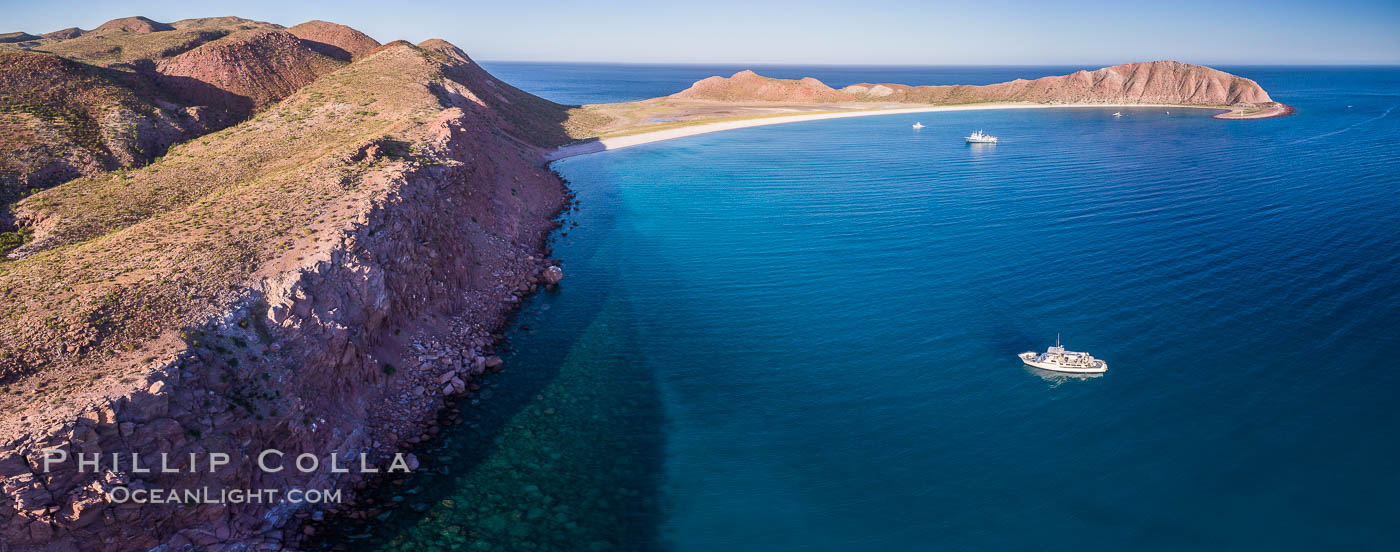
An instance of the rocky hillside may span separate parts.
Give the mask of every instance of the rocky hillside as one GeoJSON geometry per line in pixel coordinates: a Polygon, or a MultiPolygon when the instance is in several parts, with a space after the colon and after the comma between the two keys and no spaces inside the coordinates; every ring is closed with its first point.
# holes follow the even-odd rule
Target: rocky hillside
{"type": "Polygon", "coordinates": [[[0,484],[0,539],[10,551],[92,549],[242,550],[287,545],[307,510],[302,505],[180,505],[108,503],[105,491],[116,486],[155,488],[343,488],[358,476],[320,471],[255,472],[251,456],[266,448],[344,456],[365,453],[380,467],[405,439],[417,439],[447,396],[471,391],[471,378],[501,365],[491,352],[497,330],[523,295],[559,279],[542,243],[566,197],[561,180],[542,166],[542,151],[570,139],[562,126],[572,110],[529,95],[498,81],[453,45],[437,40],[415,45],[400,41],[379,47],[277,100],[271,100],[244,123],[175,145],[149,166],[86,176],[27,197],[15,209],[34,237],[17,260],[0,262],[0,484]],[[230,451],[235,466],[215,474],[37,471],[38,450],[48,447],[105,454],[230,451]]]}
{"type": "Polygon", "coordinates": [[[0,33],[0,43],[19,43],[39,40],[42,38],[23,32],[9,32],[7,33],[0,33]]]}
{"type": "Polygon", "coordinates": [[[78,37],[87,32],[77,27],[72,27],[46,33],[41,38],[56,40],[66,40],[78,37]]]}
{"type": "Polygon", "coordinates": [[[139,76],[91,66],[46,53],[0,50],[0,232],[13,230],[13,224],[4,207],[23,196],[78,177],[145,163],[162,153],[168,145],[221,126],[224,121],[202,108],[182,106],[151,93],[152,87],[139,76]]]}
{"type": "Polygon", "coordinates": [[[805,103],[875,102],[888,103],[949,104],[1007,101],[1046,103],[1149,103],[1220,106],[1269,103],[1273,100],[1255,81],[1206,67],[1172,61],[1156,61],[1120,65],[1066,75],[980,86],[963,85],[923,86],[861,83],[836,91],[814,79],[790,80],[765,78],[746,70],[728,78],[715,76],[697,82],[690,88],[667,98],[678,100],[739,101],[805,103]]]}
{"type": "Polygon", "coordinates": [[[240,117],[275,102],[341,66],[343,62],[319,53],[308,43],[289,32],[279,30],[253,29],[234,33],[159,62],[155,68],[160,87],[186,104],[213,106],[240,117]]]}
{"type": "MultiPolygon", "coordinates": [[[[89,32],[73,27],[0,46],[0,130],[0,208],[0,233],[15,231],[15,221],[7,206],[23,196],[81,176],[144,165],[161,156],[170,145],[228,126],[275,102],[376,47],[379,43],[353,29],[325,22],[310,22],[296,27],[310,38],[302,38],[278,25],[233,17],[188,19],[166,24],[138,16],[110,21],[89,32]]],[[[0,238],[0,255],[12,247],[17,240],[0,238]]]]}

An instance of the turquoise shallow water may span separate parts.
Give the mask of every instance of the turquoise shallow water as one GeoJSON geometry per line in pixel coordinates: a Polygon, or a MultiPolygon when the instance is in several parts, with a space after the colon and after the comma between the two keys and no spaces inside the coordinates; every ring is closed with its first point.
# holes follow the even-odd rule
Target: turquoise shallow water
{"type": "Polygon", "coordinates": [[[1277,99],[1300,107],[1294,117],[1250,122],[1216,121],[1200,110],[1068,109],[886,116],[751,128],[558,161],[581,201],[554,245],[567,273],[561,292],[537,296],[516,323],[507,372],[491,382],[494,395],[435,446],[467,455],[441,463],[450,474],[413,477],[410,505],[339,542],[356,549],[495,549],[858,550],[991,549],[1115,550],[1384,548],[1399,541],[1394,502],[1400,487],[1395,351],[1400,342],[1400,112],[1400,72],[1392,69],[1271,69],[1254,74],[1277,99]],[[1058,331],[1070,348],[1089,351],[1110,363],[1105,376],[1081,381],[1029,371],[1013,355],[1051,344],[1058,331]],[[968,146],[960,136],[980,128],[1003,138],[996,146],[968,146]]]}

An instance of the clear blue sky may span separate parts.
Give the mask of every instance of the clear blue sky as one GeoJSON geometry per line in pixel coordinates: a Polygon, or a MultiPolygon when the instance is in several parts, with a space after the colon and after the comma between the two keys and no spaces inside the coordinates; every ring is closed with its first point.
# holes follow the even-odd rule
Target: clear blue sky
{"type": "Polygon", "coordinates": [[[0,0],[0,31],[21,30],[37,34],[75,25],[89,29],[117,16],[142,15],[166,22],[188,17],[232,15],[290,25],[310,19],[324,19],[356,27],[379,40],[444,38],[482,60],[601,61],[693,63],[906,64],[1101,64],[1160,59],[1212,64],[1400,64],[1400,0],[1269,1],[1237,0],[1154,2],[1145,7],[1135,2],[1030,2],[999,0],[950,2],[862,0],[755,1],[699,0],[673,3],[637,0],[548,2],[527,0],[396,2],[392,0],[324,2],[249,0],[235,2],[86,0],[0,0]]]}

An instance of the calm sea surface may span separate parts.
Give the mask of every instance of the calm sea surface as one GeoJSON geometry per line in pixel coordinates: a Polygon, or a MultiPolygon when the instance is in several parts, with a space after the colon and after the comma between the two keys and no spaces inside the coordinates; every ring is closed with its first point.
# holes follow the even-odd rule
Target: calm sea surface
{"type": "MultiPolygon", "coordinates": [[[[1226,68],[1258,80],[1276,99],[1299,107],[1293,117],[1245,122],[1211,120],[1207,110],[1113,109],[1014,110],[883,116],[742,129],[563,160],[554,165],[578,192],[579,205],[553,243],[566,275],[560,291],[536,296],[516,322],[505,372],[462,409],[466,420],[420,451],[424,470],[379,492],[395,508],[366,524],[348,525],[334,542],[354,550],[1108,550],[1249,550],[1388,549],[1400,542],[1400,408],[1400,71],[1395,68],[1226,68]],[[1013,355],[1050,346],[1059,332],[1070,349],[1090,351],[1110,364],[1102,378],[1072,379],[1028,370],[1013,355]],[[979,128],[1002,137],[998,146],[968,146],[960,137],[979,128]]],[[[487,63],[502,78],[559,102],[580,103],[653,97],[728,68],[487,63]]],[[[814,75],[835,86],[861,81],[984,83],[1078,68],[786,68],[759,71],[776,76],[814,75]]]]}

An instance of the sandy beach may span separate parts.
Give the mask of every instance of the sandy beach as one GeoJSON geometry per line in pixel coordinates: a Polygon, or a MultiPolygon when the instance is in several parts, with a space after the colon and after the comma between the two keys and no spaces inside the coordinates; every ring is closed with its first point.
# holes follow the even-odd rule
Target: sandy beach
{"type": "Polygon", "coordinates": [[[1082,108],[1125,108],[1158,107],[1170,109],[1206,109],[1222,111],[1221,115],[1231,114],[1235,111],[1221,107],[1156,104],[1052,104],[1030,103],[987,103],[981,104],[821,112],[736,120],[721,120],[711,123],[700,123],[688,126],[578,142],[560,147],[546,156],[548,162],[570,157],[619,149],[644,144],[703,134],[743,128],[841,118],[961,111],[1005,109],[1082,108]]]}

